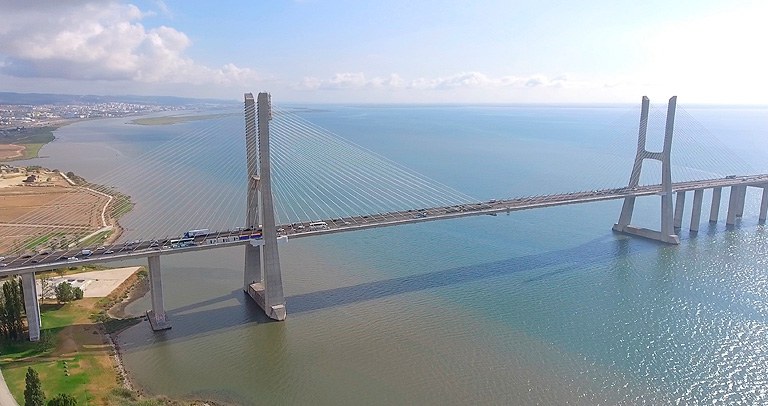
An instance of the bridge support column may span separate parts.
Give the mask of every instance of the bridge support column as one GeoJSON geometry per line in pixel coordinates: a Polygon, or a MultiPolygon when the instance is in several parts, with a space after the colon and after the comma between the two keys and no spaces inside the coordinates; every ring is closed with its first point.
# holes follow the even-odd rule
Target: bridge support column
{"type": "Polygon", "coordinates": [[[25,311],[27,317],[29,336],[29,340],[35,342],[40,340],[41,328],[41,322],[38,298],[37,287],[34,273],[21,274],[21,283],[23,292],[25,311]]]}
{"type": "Polygon", "coordinates": [[[766,222],[766,217],[768,213],[768,186],[763,186],[763,188],[761,204],[759,216],[759,222],[762,224],[766,222]]]}
{"type": "Polygon", "coordinates": [[[731,186],[728,211],[726,225],[734,225],[737,218],[740,218],[743,214],[744,207],[745,203],[746,193],[746,186],[731,186]]]}
{"type": "Polygon", "coordinates": [[[249,227],[262,227],[263,245],[259,247],[246,246],[245,291],[264,311],[269,318],[281,321],[287,318],[277,242],[277,233],[272,196],[269,142],[269,121],[271,117],[271,102],[269,93],[259,93],[255,111],[253,94],[245,94],[246,128],[246,151],[250,185],[249,189],[247,223],[249,227]]]}
{"type": "Polygon", "coordinates": [[[743,217],[744,208],[745,204],[747,188],[747,186],[742,186],[738,187],[739,192],[736,216],[740,218],[743,217]]]}
{"type": "MultiPolygon", "coordinates": [[[[650,99],[644,96],[642,102],[641,113],[636,156],[629,182],[628,189],[632,190],[638,186],[644,159],[654,159],[662,162],[661,222],[661,230],[657,231],[637,227],[630,224],[636,196],[626,196],[619,219],[613,227],[614,231],[625,233],[672,244],[679,244],[679,237],[675,234],[672,199],[671,162],[671,151],[676,101],[676,96],[670,98],[668,107],[663,152],[650,152],[645,149],[650,99]]],[[[680,201],[680,211],[684,202],[680,201]]]]}
{"type": "Polygon", "coordinates": [[[685,202],[686,192],[680,191],[676,193],[674,213],[674,228],[677,229],[681,228],[685,202]]]}
{"type": "Polygon", "coordinates": [[[160,259],[159,255],[148,256],[148,262],[150,285],[150,289],[152,305],[152,309],[147,311],[147,317],[153,330],[156,331],[170,329],[171,325],[167,319],[166,313],[164,307],[161,273],[160,259]]]}
{"type": "Polygon", "coordinates": [[[694,196],[693,200],[692,209],[690,229],[691,232],[698,232],[700,223],[703,198],[703,189],[699,189],[694,191],[694,196]]]}
{"type": "Polygon", "coordinates": [[[711,206],[710,211],[710,217],[709,221],[715,224],[718,220],[721,200],[722,191],[722,187],[716,187],[711,190],[713,190],[711,206]]]}
{"type": "Polygon", "coordinates": [[[729,203],[727,212],[726,225],[734,225],[738,216],[739,208],[739,203],[741,198],[741,194],[740,187],[736,186],[731,186],[730,188],[729,203]]]}

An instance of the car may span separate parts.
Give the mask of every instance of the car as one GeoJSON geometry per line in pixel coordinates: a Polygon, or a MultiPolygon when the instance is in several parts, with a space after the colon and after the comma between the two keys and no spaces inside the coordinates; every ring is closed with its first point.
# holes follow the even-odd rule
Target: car
{"type": "Polygon", "coordinates": [[[5,259],[5,257],[1,256],[0,257],[0,261],[6,260],[5,259]]]}
{"type": "Polygon", "coordinates": [[[101,246],[97,248],[95,249],[97,250],[105,250],[106,248],[105,246],[101,246]]]}
{"type": "Polygon", "coordinates": [[[112,250],[107,250],[102,253],[104,254],[111,254],[115,252],[112,250]]]}
{"type": "Polygon", "coordinates": [[[9,265],[5,263],[0,263],[0,267],[6,267],[9,265]]]}
{"type": "Polygon", "coordinates": [[[729,175],[725,176],[725,179],[735,179],[736,177],[736,175],[729,175]]]}
{"type": "Polygon", "coordinates": [[[74,257],[72,257],[67,258],[68,263],[69,262],[73,262],[78,261],[80,260],[78,258],[73,256],[74,257]]]}

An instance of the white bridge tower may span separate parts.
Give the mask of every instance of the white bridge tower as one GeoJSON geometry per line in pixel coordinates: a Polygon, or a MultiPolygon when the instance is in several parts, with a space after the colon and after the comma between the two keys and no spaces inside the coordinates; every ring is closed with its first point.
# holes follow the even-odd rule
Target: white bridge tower
{"type": "Polygon", "coordinates": [[[671,150],[676,104],[676,95],[669,99],[663,148],[662,152],[651,152],[646,150],[646,133],[648,124],[649,100],[645,95],[642,102],[637,151],[628,187],[630,189],[638,187],[644,159],[654,159],[662,162],[661,220],[661,230],[657,231],[634,226],[630,224],[632,217],[636,196],[627,196],[624,201],[618,223],[614,224],[613,230],[620,232],[639,236],[672,244],[679,244],[679,238],[674,229],[673,205],[672,201],[673,197],[671,173],[671,150]]]}
{"type": "Polygon", "coordinates": [[[245,98],[245,115],[246,149],[248,180],[247,211],[246,226],[253,231],[262,228],[262,240],[251,240],[250,244],[246,245],[244,277],[244,289],[271,319],[283,321],[286,317],[285,302],[277,242],[277,235],[271,186],[269,138],[269,121],[271,117],[271,102],[269,93],[259,93],[256,107],[252,93],[246,93],[245,98]]]}

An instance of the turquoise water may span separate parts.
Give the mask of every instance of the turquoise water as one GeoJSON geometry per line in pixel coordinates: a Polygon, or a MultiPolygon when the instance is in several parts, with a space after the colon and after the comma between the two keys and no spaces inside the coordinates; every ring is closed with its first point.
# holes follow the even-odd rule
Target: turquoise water
{"type": "MultiPolygon", "coordinates": [[[[685,221],[680,246],[667,246],[611,233],[621,202],[614,201],[412,225],[292,241],[280,249],[289,318],[283,323],[268,322],[241,292],[243,250],[230,248],[210,253],[163,257],[165,300],[173,330],[153,334],[145,322],[119,335],[126,367],[145,391],[180,397],[204,397],[237,404],[755,404],[768,403],[768,306],[767,231],[757,220],[760,191],[750,191],[744,217],[735,228],[703,222],[699,234],[688,234],[685,221]]],[[[633,107],[448,106],[301,106],[303,118],[469,195],[484,199],[622,185],[628,178],[635,146],[637,111],[633,107]]],[[[744,168],[759,171],[766,166],[768,110],[752,108],[689,108],[680,113],[678,176],[707,173],[723,176],[744,168]],[[726,160],[698,159],[690,153],[728,146],[726,160]]],[[[37,163],[96,177],[107,168],[124,165],[204,123],[198,122],[166,127],[138,127],[123,124],[124,119],[80,123],[60,129],[37,163]]],[[[138,203],[135,213],[125,220],[129,238],[144,216],[170,216],[154,193],[141,190],[139,183],[119,177],[121,185],[138,203]]],[[[641,225],[657,226],[658,197],[639,199],[634,219],[641,225]]],[[[215,191],[240,193],[238,183],[226,177],[215,191]]],[[[138,315],[150,306],[146,297],[129,308],[138,315]]],[[[205,174],[204,154],[190,164],[205,174]]],[[[704,212],[708,213],[710,192],[706,192],[704,212]]],[[[177,179],[199,188],[193,180],[177,179]]]]}

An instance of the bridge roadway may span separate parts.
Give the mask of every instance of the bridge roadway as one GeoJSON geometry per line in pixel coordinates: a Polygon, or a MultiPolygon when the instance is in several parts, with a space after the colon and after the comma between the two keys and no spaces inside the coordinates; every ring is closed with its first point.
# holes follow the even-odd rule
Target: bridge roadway
{"type": "MultiPolygon", "coordinates": [[[[555,206],[619,199],[631,196],[649,196],[661,193],[661,184],[631,188],[627,187],[499,200],[459,205],[346,217],[322,220],[328,225],[323,229],[310,229],[308,223],[291,223],[277,226],[281,240],[421,222],[480,215],[495,215],[499,213],[555,206]]],[[[164,255],[242,245],[252,242],[257,245],[262,243],[252,230],[238,229],[212,233],[193,238],[194,245],[183,247],[171,246],[171,239],[165,239],[130,242],[92,249],[93,254],[86,257],[79,255],[81,248],[30,255],[8,257],[1,261],[0,276],[37,272],[69,266],[164,255]]],[[[675,183],[672,189],[673,193],[721,187],[740,186],[768,187],[768,174],[760,174],[675,183]]]]}

